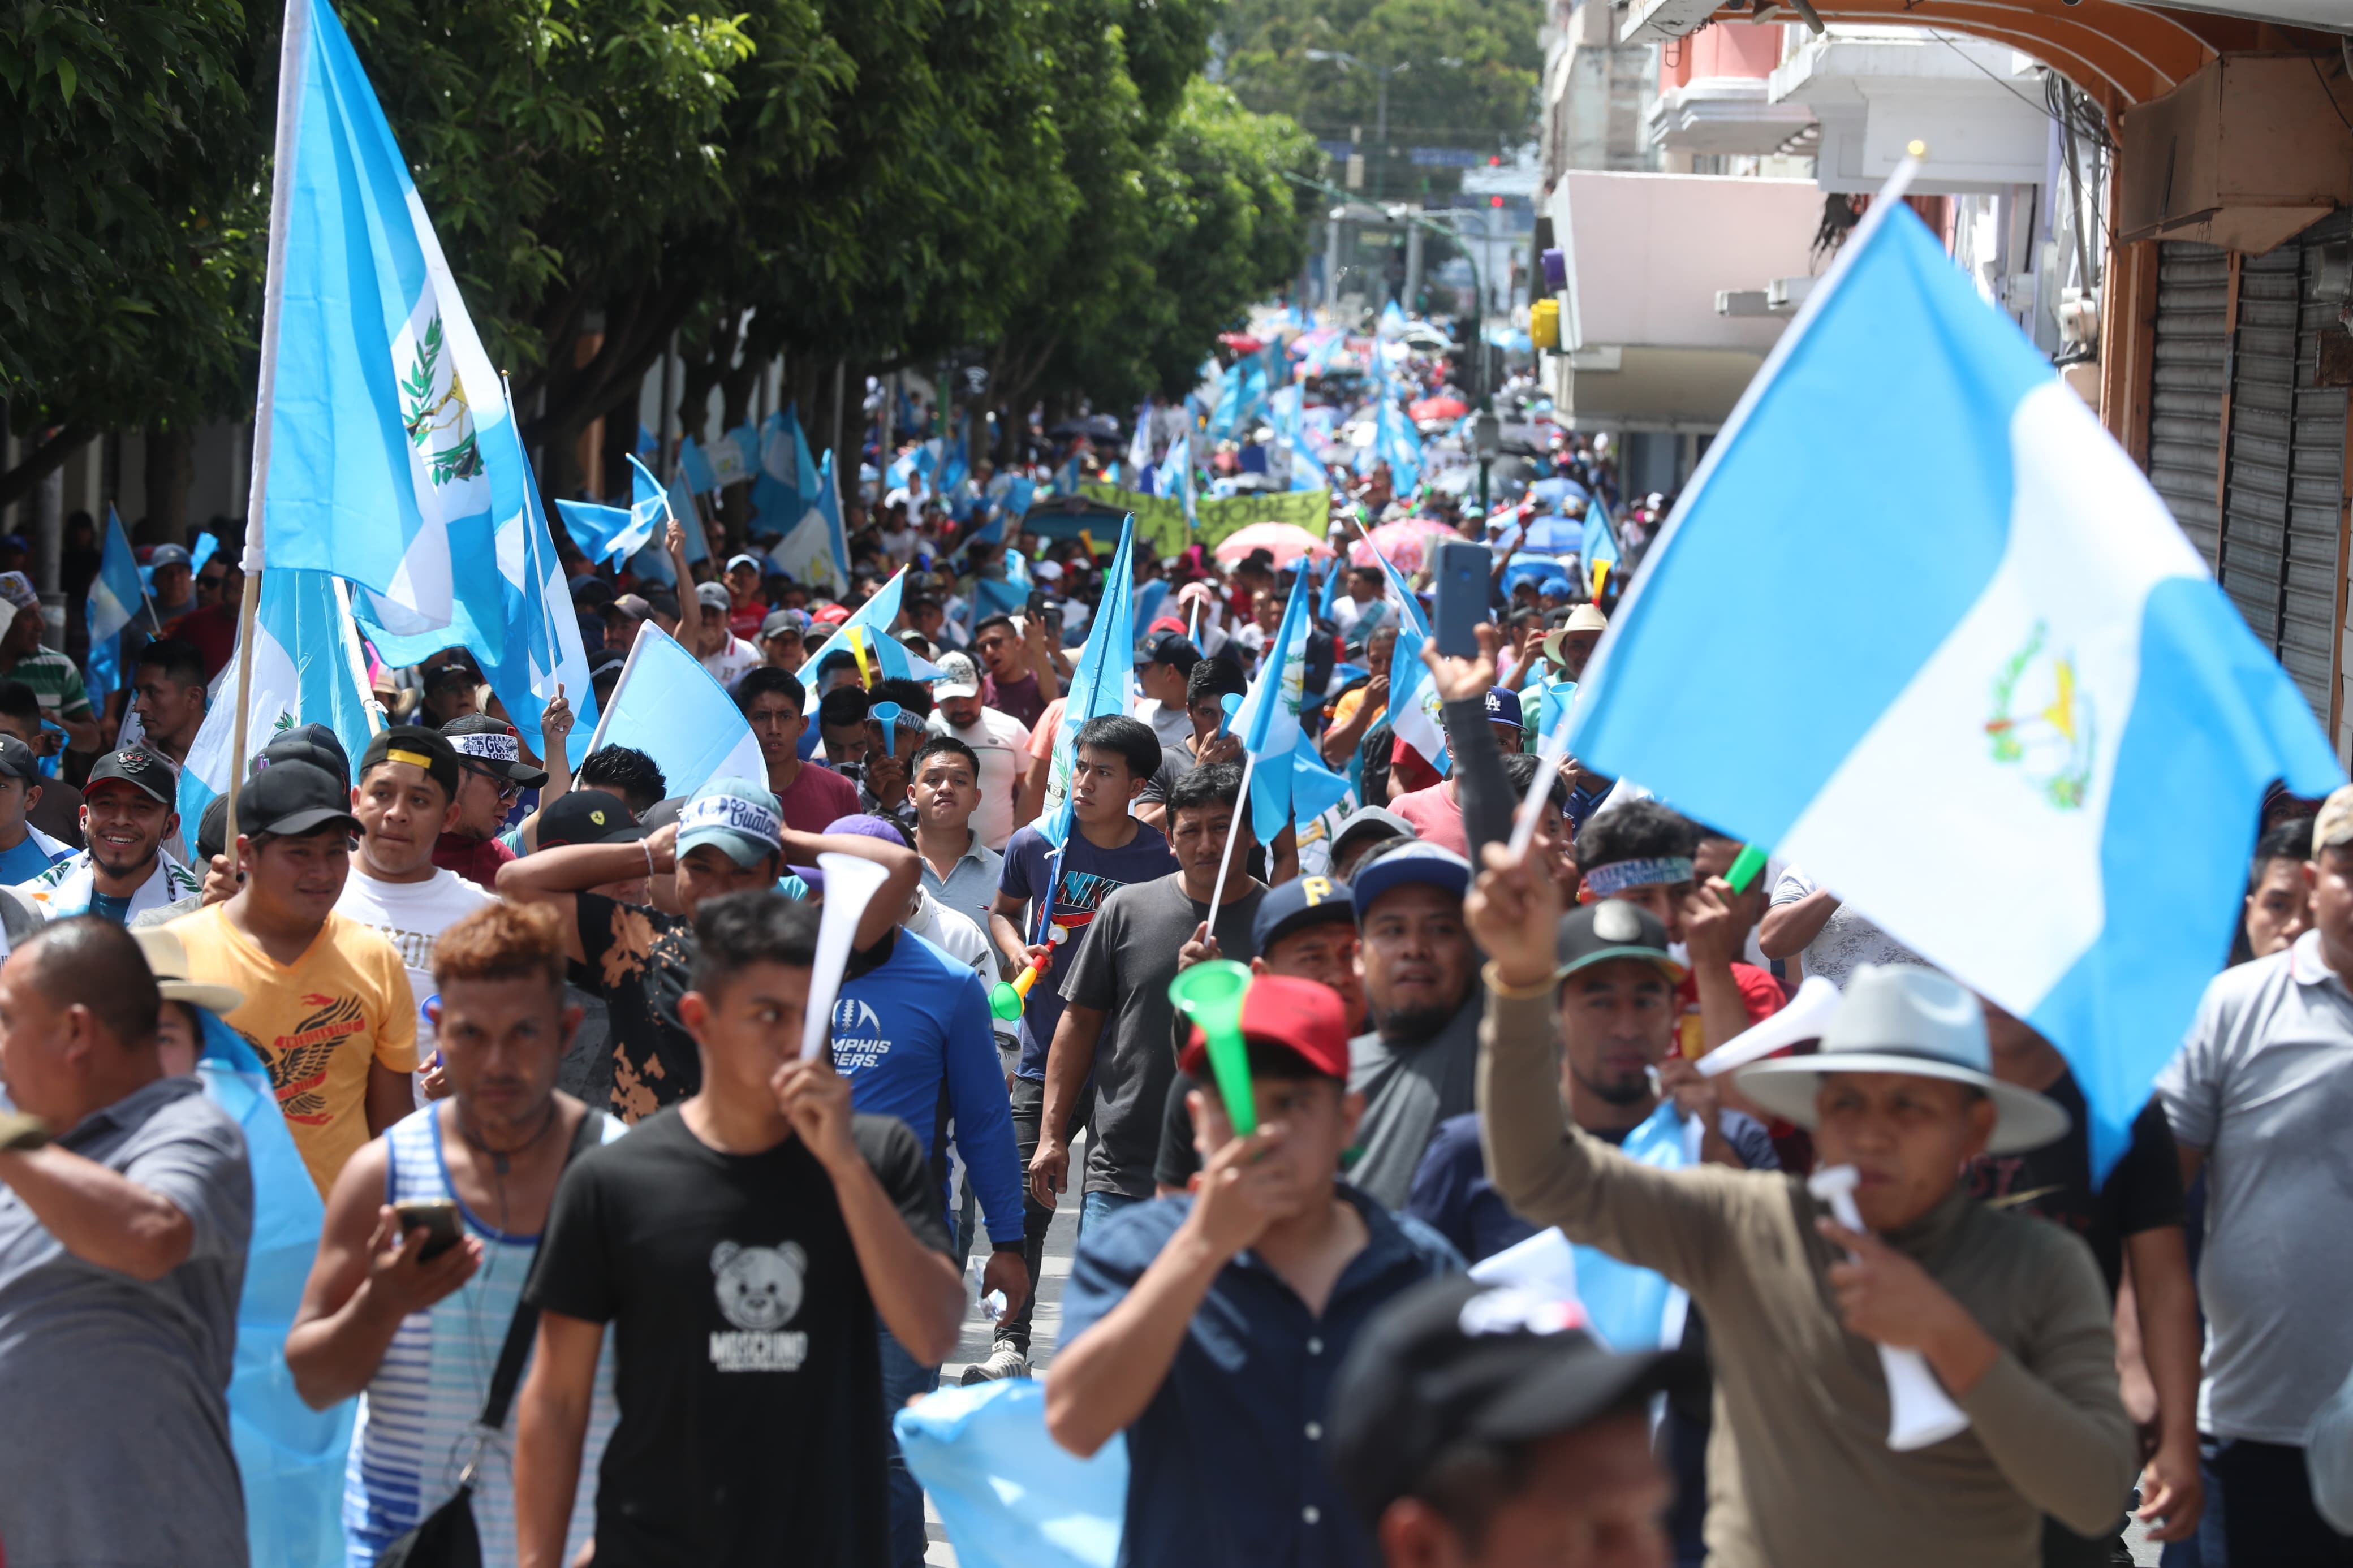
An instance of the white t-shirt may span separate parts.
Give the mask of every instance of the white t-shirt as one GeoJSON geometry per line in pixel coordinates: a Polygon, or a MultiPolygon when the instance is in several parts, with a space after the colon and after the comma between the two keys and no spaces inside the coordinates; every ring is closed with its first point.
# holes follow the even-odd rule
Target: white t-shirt
{"type": "MultiPolygon", "coordinates": [[[[1863,964],[1934,967],[1852,907],[1842,902],[1801,952],[1805,976],[1820,974],[1844,988],[1857,968],[1863,964]]],[[[1820,885],[1795,865],[1784,868],[1770,894],[1771,908],[1794,903],[1812,894],[1820,885]]]]}
{"type": "Polygon", "coordinates": [[[944,713],[935,710],[927,723],[930,733],[953,736],[971,747],[978,758],[980,803],[969,823],[983,846],[1001,853],[1013,832],[1016,789],[1029,769],[1029,729],[998,709],[983,707],[977,723],[963,729],[949,725],[944,713]]]}
{"type": "Polygon", "coordinates": [[[354,864],[335,907],[338,912],[379,932],[396,949],[406,970],[417,1015],[417,1047],[420,1062],[429,1058],[435,1048],[436,1028],[423,1012],[424,1002],[438,992],[432,974],[433,953],[439,934],[458,920],[499,900],[471,882],[448,870],[437,868],[430,880],[395,884],[367,876],[354,864]]]}
{"type": "Polygon", "coordinates": [[[1172,707],[1158,700],[1146,699],[1139,704],[1135,717],[1151,726],[1164,751],[1181,745],[1192,736],[1193,729],[1189,714],[1181,707],[1172,707]]]}
{"type": "Polygon", "coordinates": [[[729,645],[718,652],[701,660],[703,667],[725,689],[732,691],[735,684],[745,673],[765,662],[764,657],[754,646],[740,637],[731,637],[729,645]]]}

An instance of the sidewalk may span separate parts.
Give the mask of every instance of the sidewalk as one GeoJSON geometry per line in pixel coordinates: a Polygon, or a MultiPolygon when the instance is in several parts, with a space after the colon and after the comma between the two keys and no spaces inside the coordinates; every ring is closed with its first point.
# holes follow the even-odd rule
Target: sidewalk
{"type": "MultiPolygon", "coordinates": [[[[1032,1320],[1032,1373],[1043,1373],[1060,1339],[1060,1300],[1069,1272],[1077,1228],[1078,1197],[1075,1182],[1071,1192],[1065,1194],[1046,1242],[1037,1304],[1032,1320]]],[[[976,1316],[967,1317],[955,1357],[942,1366],[941,1385],[956,1385],[967,1365],[988,1355],[991,1343],[990,1324],[976,1316]]],[[[954,1568],[957,1557],[947,1542],[937,1514],[926,1499],[926,1525],[930,1544],[924,1562],[938,1568],[954,1568]]],[[[1073,1172],[1082,1169],[1083,1142],[1072,1158],[1073,1172]]]]}

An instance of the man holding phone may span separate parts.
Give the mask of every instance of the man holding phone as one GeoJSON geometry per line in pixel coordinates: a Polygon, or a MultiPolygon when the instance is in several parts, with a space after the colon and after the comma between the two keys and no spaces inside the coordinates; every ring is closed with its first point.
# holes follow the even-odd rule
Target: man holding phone
{"type": "MultiPolygon", "coordinates": [[[[331,1193],[321,1246],[284,1352],[298,1391],[314,1409],[362,1396],[343,1509],[347,1548],[353,1561],[374,1561],[447,1500],[472,1454],[474,1432],[560,1177],[575,1147],[620,1136],[622,1124],[555,1089],[557,1070],[582,1014],[566,1001],[563,921],[546,905],[491,904],[442,931],[430,959],[438,1001],[429,1005],[451,1093],[396,1123],[348,1161],[331,1193]]],[[[484,1448],[470,1502],[485,1563],[512,1563],[516,1551],[505,1444],[484,1448]]],[[[616,1421],[608,1350],[587,1437],[592,1467],[616,1421]]],[[[568,1551],[575,1552],[594,1531],[594,1483],[575,1500],[568,1551]]]]}

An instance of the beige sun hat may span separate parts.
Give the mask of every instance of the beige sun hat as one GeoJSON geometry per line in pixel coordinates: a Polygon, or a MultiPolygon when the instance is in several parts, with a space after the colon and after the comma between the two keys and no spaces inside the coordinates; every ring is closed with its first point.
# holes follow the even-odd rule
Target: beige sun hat
{"type": "Polygon", "coordinates": [[[217,1015],[227,1015],[241,1006],[246,997],[240,990],[227,985],[197,982],[189,978],[191,967],[184,942],[167,925],[133,930],[130,933],[146,957],[164,1000],[196,1005],[217,1015]]]}

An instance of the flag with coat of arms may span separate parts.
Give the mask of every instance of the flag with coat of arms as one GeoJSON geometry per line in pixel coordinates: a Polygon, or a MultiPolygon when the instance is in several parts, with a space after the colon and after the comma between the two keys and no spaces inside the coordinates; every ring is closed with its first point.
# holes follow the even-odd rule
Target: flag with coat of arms
{"type": "Polygon", "coordinates": [[[1312,628],[1310,575],[1304,569],[1295,573],[1282,619],[1267,646],[1260,668],[1231,723],[1250,763],[1250,827],[1258,842],[1270,846],[1294,817],[1303,824],[1337,804],[1349,792],[1348,779],[1324,767],[1313,738],[1301,722],[1308,634],[1312,628]]]}
{"type": "Polygon", "coordinates": [[[2030,1024],[2064,1054],[2088,1101],[2094,1182],[2109,1170],[2229,948],[2265,789],[2319,797],[2344,777],[2305,696],[2248,627],[2133,461],[1898,197],[1911,164],[1882,194],[1771,353],[1655,542],[1576,690],[1571,751],[1601,773],[1637,780],[1683,813],[1777,851],[1915,952],[2030,1024]],[[1934,863],[1889,850],[1934,823],[1934,863]],[[1797,707],[1755,702],[1763,690],[1807,691],[1797,707]]]}

